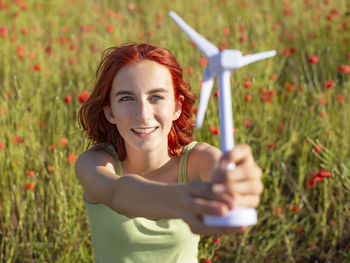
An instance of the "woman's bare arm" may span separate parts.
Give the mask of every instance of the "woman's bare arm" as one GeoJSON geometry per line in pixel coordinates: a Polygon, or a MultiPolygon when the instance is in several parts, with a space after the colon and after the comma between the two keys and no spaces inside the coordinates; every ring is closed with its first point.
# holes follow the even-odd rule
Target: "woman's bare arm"
{"type": "Polygon", "coordinates": [[[205,201],[201,199],[201,196],[214,199],[221,199],[210,194],[211,190],[209,185],[202,183],[202,185],[198,182],[192,185],[176,184],[164,184],[148,180],[140,176],[132,174],[118,176],[115,172],[115,163],[111,155],[103,150],[89,150],[81,155],[77,160],[75,167],[77,176],[83,186],[85,193],[95,201],[103,204],[123,215],[130,217],[136,217],[140,216],[152,219],[180,218],[184,218],[186,213],[197,214],[207,213],[212,214],[223,214],[227,210],[226,206],[223,202],[213,201],[205,201]],[[193,198],[194,193],[198,198],[193,198]]]}

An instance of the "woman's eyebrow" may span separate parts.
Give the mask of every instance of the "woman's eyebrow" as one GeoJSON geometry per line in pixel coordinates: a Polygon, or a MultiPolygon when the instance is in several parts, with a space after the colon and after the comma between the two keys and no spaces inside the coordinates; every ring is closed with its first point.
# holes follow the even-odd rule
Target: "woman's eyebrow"
{"type": "MultiPolygon", "coordinates": [[[[164,88],[155,88],[157,89],[153,89],[147,92],[147,94],[160,93],[168,93],[168,90],[164,88]]],[[[129,95],[134,95],[134,93],[130,91],[126,90],[119,90],[121,91],[117,91],[114,96],[129,95]]]]}

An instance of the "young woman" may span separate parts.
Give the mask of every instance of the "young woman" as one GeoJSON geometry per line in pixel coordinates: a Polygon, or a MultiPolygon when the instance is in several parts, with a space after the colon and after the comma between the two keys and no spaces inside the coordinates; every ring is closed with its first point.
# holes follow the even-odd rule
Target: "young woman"
{"type": "Polygon", "coordinates": [[[237,145],[234,150],[222,156],[220,150],[203,142],[196,142],[193,137],[195,118],[192,109],[196,96],[190,91],[190,86],[183,78],[182,70],[175,58],[168,50],[150,44],[142,43],[107,49],[97,71],[97,82],[91,96],[79,111],[79,122],[94,146],[80,156],[76,163],[76,173],[84,189],[84,202],[87,209],[94,252],[95,262],[197,262],[198,234],[229,234],[243,230],[239,228],[205,226],[201,220],[204,214],[223,215],[229,210],[237,206],[257,207],[263,187],[261,180],[262,171],[256,164],[248,145],[237,145]],[[224,168],[231,162],[237,163],[233,171],[224,168]]]}

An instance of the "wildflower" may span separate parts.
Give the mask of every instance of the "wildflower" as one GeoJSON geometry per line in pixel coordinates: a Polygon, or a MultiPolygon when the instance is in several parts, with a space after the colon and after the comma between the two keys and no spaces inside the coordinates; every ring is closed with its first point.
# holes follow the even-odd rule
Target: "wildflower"
{"type": "Polygon", "coordinates": [[[51,144],[50,147],[51,150],[57,149],[56,148],[55,144],[51,144]]]}
{"type": "Polygon", "coordinates": [[[246,94],[244,98],[245,101],[251,101],[252,99],[252,95],[250,94],[246,94]]]}
{"type": "Polygon", "coordinates": [[[324,148],[320,145],[318,144],[312,149],[316,152],[314,153],[320,153],[323,149],[324,148]]]}
{"type": "Polygon", "coordinates": [[[190,67],[186,69],[186,71],[188,75],[192,75],[194,71],[192,67],[190,67]]]}
{"type": "Polygon", "coordinates": [[[307,187],[310,188],[314,186],[315,185],[317,181],[321,181],[325,179],[326,178],[331,177],[334,175],[330,172],[322,169],[321,168],[317,174],[313,174],[311,178],[309,179],[307,183],[307,187]]]}
{"type": "Polygon", "coordinates": [[[74,163],[76,159],[76,155],[73,153],[72,153],[68,155],[67,158],[68,163],[72,164],[73,163],[74,163]]]}
{"type": "Polygon", "coordinates": [[[350,74],[350,65],[342,65],[344,66],[340,66],[338,69],[339,72],[342,73],[346,74],[350,74]]]}
{"type": "Polygon", "coordinates": [[[278,78],[277,74],[273,73],[269,76],[270,81],[271,80],[277,80],[277,76],[278,78]]]}
{"type": "Polygon", "coordinates": [[[30,171],[26,171],[25,173],[27,177],[32,178],[34,176],[35,172],[34,170],[28,170],[30,171]]]}
{"type": "Polygon", "coordinates": [[[108,25],[106,29],[108,31],[106,32],[113,33],[114,31],[114,25],[108,25]]]}
{"type": "Polygon", "coordinates": [[[134,3],[129,3],[128,6],[128,10],[130,11],[134,11],[136,7],[136,4],[134,3]]]}
{"type": "Polygon", "coordinates": [[[282,123],[279,124],[279,129],[282,131],[284,128],[284,124],[282,123]]]}
{"type": "Polygon", "coordinates": [[[244,24],[240,24],[238,27],[238,31],[240,32],[244,32],[245,30],[245,25],[244,24]]]}
{"type": "Polygon", "coordinates": [[[274,215],[275,215],[280,218],[283,218],[284,216],[282,212],[283,212],[283,208],[280,206],[276,206],[278,207],[274,207],[273,210],[274,215]]]}
{"type": "Polygon", "coordinates": [[[326,111],[324,111],[320,113],[320,117],[322,118],[326,118],[328,116],[328,112],[326,111]]]}
{"type": "Polygon", "coordinates": [[[19,144],[24,143],[24,138],[22,137],[17,136],[13,136],[11,140],[13,140],[11,141],[19,144]]]}
{"type": "Polygon", "coordinates": [[[219,97],[220,92],[218,91],[220,90],[216,90],[214,93],[214,97],[219,97]]]}
{"type": "Polygon", "coordinates": [[[284,14],[287,16],[292,14],[292,10],[290,8],[287,8],[284,10],[284,14]]]}
{"type": "Polygon", "coordinates": [[[62,146],[66,146],[68,143],[68,139],[64,137],[60,138],[59,140],[62,146]]]}
{"type": "Polygon", "coordinates": [[[312,55],[308,58],[308,62],[311,64],[315,64],[319,62],[319,60],[318,56],[314,55],[312,55]]]}
{"type": "Polygon", "coordinates": [[[76,63],[77,61],[77,57],[73,56],[69,58],[69,64],[72,65],[76,63]]]}
{"type": "Polygon", "coordinates": [[[223,30],[223,34],[227,36],[230,34],[230,30],[229,27],[224,27],[223,30]]]}
{"type": "Polygon", "coordinates": [[[247,80],[244,84],[244,88],[248,89],[251,88],[252,84],[250,80],[247,80]]]}
{"type": "Polygon", "coordinates": [[[90,97],[90,93],[88,92],[81,92],[78,96],[78,100],[80,104],[84,104],[88,99],[90,97]]]}
{"type": "Polygon", "coordinates": [[[291,54],[290,49],[283,48],[285,49],[282,50],[282,54],[287,57],[289,57],[291,54]]]}
{"type": "Polygon", "coordinates": [[[246,33],[242,33],[242,34],[239,39],[239,41],[241,44],[248,40],[248,35],[246,33]]]}
{"type": "Polygon", "coordinates": [[[304,229],[302,228],[298,225],[293,229],[294,231],[294,232],[300,235],[304,233],[304,229]]]}
{"type": "Polygon", "coordinates": [[[3,143],[1,141],[0,144],[0,150],[6,149],[5,148],[5,147],[3,143]]]}
{"type": "Polygon", "coordinates": [[[220,242],[222,238],[220,237],[218,237],[214,239],[213,242],[215,244],[219,243],[220,242]]]}
{"type": "Polygon", "coordinates": [[[37,71],[41,71],[41,66],[37,64],[36,63],[33,67],[34,70],[37,71]]]}
{"type": "Polygon", "coordinates": [[[45,128],[47,125],[47,123],[46,122],[41,120],[40,122],[39,120],[39,125],[41,128],[45,128]]]}
{"type": "Polygon", "coordinates": [[[55,167],[53,166],[48,166],[48,170],[51,174],[52,173],[55,171],[55,167]]]}
{"type": "Polygon", "coordinates": [[[35,185],[34,185],[31,183],[27,183],[25,186],[26,189],[29,190],[34,190],[35,189],[35,185]]]}
{"type": "Polygon", "coordinates": [[[342,94],[338,94],[337,97],[337,99],[339,103],[343,103],[344,101],[344,96],[342,94]]]}
{"type": "Polygon", "coordinates": [[[203,67],[207,66],[208,62],[207,58],[201,58],[200,61],[200,65],[203,67]]]}
{"type": "Polygon", "coordinates": [[[209,259],[205,259],[204,263],[211,263],[211,260],[209,259]]]}
{"type": "Polygon", "coordinates": [[[270,143],[268,146],[270,150],[274,150],[276,147],[275,143],[270,143]]]}
{"type": "Polygon", "coordinates": [[[208,129],[211,133],[215,135],[219,135],[220,133],[219,128],[216,126],[209,126],[208,129]]]}
{"type": "Polygon", "coordinates": [[[6,108],[2,107],[4,108],[0,108],[0,113],[1,115],[5,115],[6,113],[6,108]]]}
{"type": "Polygon", "coordinates": [[[245,119],[244,120],[243,118],[242,122],[248,129],[251,125],[251,122],[249,120],[245,119]]]}
{"type": "Polygon", "coordinates": [[[34,51],[30,51],[29,56],[30,59],[32,60],[36,58],[36,52],[34,51]]]}
{"type": "Polygon", "coordinates": [[[48,47],[44,50],[50,55],[52,55],[53,51],[52,47],[48,47]]]}
{"type": "Polygon", "coordinates": [[[328,105],[328,102],[326,98],[321,98],[320,97],[319,102],[321,105],[326,105],[324,106],[328,105]]]}
{"type": "Polygon", "coordinates": [[[63,98],[65,99],[63,100],[65,104],[67,104],[71,102],[72,100],[72,99],[71,95],[67,95],[63,98]]]}
{"type": "Polygon", "coordinates": [[[17,46],[16,50],[18,58],[23,59],[25,58],[26,52],[26,47],[22,44],[21,44],[17,46]]]}
{"type": "Polygon", "coordinates": [[[292,92],[295,88],[294,85],[290,84],[292,83],[287,82],[285,85],[285,88],[288,93],[292,92]]]}
{"type": "Polygon", "coordinates": [[[324,88],[328,89],[332,89],[334,86],[334,80],[327,80],[329,81],[325,81],[324,84],[324,88]]]}
{"type": "Polygon", "coordinates": [[[299,207],[295,205],[292,205],[289,207],[290,211],[291,211],[295,213],[298,213],[299,211],[299,207]]]}
{"type": "Polygon", "coordinates": [[[0,35],[3,39],[4,38],[8,36],[8,27],[6,26],[1,26],[0,29],[0,35]]]}

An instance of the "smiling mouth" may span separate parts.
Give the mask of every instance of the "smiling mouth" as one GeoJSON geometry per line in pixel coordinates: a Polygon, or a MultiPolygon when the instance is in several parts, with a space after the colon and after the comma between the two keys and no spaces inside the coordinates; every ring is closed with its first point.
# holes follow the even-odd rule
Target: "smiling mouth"
{"type": "Polygon", "coordinates": [[[135,133],[142,135],[146,135],[151,133],[157,129],[159,127],[152,127],[150,128],[132,128],[131,130],[135,133]]]}

